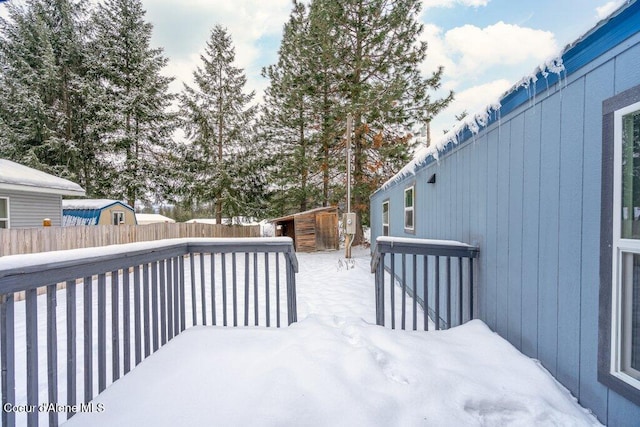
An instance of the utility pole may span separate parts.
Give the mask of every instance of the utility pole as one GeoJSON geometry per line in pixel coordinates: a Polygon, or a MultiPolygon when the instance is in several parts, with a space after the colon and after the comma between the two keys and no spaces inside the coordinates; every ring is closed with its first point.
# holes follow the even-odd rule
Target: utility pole
{"type": "Polygon", "coordinates": [[[351,211],[351,145],[352,123],[352,117],[350,112],[347,117],[346,142],[346,160],[347,174],[346,178],[347,196],[346,204],[347,208],[343,220],[345,232],[345,258],[350,259],[351,257],[351,247],[356,226],[355,215],[351,211]]]}

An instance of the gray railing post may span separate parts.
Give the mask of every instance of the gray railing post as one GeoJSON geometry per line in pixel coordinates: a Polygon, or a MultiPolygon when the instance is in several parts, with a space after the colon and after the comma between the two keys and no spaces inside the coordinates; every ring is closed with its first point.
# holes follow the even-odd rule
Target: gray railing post
{"type": "Polygon", "coordinates": [[[111,271],[111,295],[112,317],[112,381],[116,381],[119,377],[120,373],[120,354],[119,313],[119,271],[111,271]]]}
{"type": "Polygon", "coordinates": [[[206,305],[206,299],[205,295],[206,291],[205,284],[205,273],[204,258],[204,254],[200,253],[200,268],[201,290],[201,298],[202,320],[202,324],[205,325],[207,324],[206,305]]]}
{"type": "MultiPolygon", "coordinates": [[[[8,404],[15,405],[15,344],[14,321],[14,294],[5,294],[0,296],[0,344],[2,405],[8,404]]],[[[15,413],[11,411],[7,411],[1,410],[2,426],[15,426],[15,413]]]]}
{"type": "Polygon", "coordinates": [[[287,282],[287,296],[288,318],[288,323],[289,325],[297,321],[297,310],[295,302],[296,294],[295,271],[290,257],[288,255],[286,258],[286,268],[287,274],[286,278],[287,282]]]}
{"type": "MultiPolygon", "coordinates": [[[[57,324],[56,307],[57,303],[56,298],[56,285],[47,285],[47,361],[48,383],[48,396],[49,402],[58,402],[57,363],[57,324]]],[[[49,411],[49,426],[58,426],[58,415],[56,411],[49,411]]]]}
{"type": "Polygon", "coordinates": [[[275,271],[276,277],[276,322],[278,329],[280,326],[280,260],[280,254],[276,252],[276,273],[275,271]]]}
{"type": "Polygon", "coordinates": [[[259,308],[258,277],[258,255],[254,251],[253,258],[253,284],[254,306],[254,325],[257,326],[259,325],[259,308]]]}
{"type": "Polygon", "coordinates": [[[376,324],[384,327],[384,253],[381,260],[378,264],[376,268],[376,301],[377,313],[376,324]]]}
{"type": "Polygon", "coordinates": [[[434,291],[435,317],[435,329],[438,330],[440,329],[440,275],[439,256],[435,256],[435,287],[434,291]]]}
{"type": "Polygon", "coordinates": [[[140,266],[135,266],[133,271],[134,275],[134,344],[135,366],[137,366],[142,360],[142,321],[140,304],[141,306],[141,299],[140,266]]]}
{"type": "Polygon", "coordinates": [[[266,326],[270,328],[270,306],[269,283],[269,254],[266,252],[264,253],[265,257],[265,300],[266,310],[265,314],[266,318],[266,326]]]}
{"type": "MultiPolygon", "coordinates": [[[[66,295],[67,331],[67,404],[72,405],[76,405],[76,389],[77,385],[76,362],[76,338],[77,334],[76,327],[76,280],[66,282],[66,295]]],[[[70,411],[67,416],[67,420],[73,416],[73,412],[70,411]]]]}
{"type": "Polygon", "coordinates": [[[106,372],[107,367],[106,344],[106,275],[101,273],[98,277],[98,392],[102,392],[107,387],[106,372]]]}
{"type": "Polygon", "coordinates": [[[186,308],[185,285],[185,274],[184,255],[181,255],[177,258],[179,266],[179,272],[180,294],[180,333],[186,329],[186,308]]]}
{"type": "Polygon", "coordinates": [[[88,276],[83,279],[84,329],[84,398],[83,402],[88,403],[91,399],[93,395],[93,359],[92,355],[93,329],[92,300],[92,276],[88,276]]]}
{"type": "Polygon", "coordinates": [[[452,241],[398,238],[382,236],[377,239],[372,256],[371,272],[375,274],[376,324],[385,326],[385,301],[384,278],[385,269],[390,272],[391,282],[389,293],[391,320],[390,328],[395,329],[395,311],[396,307],[395,294],[396,279],[400,281],[399,288],[401,292],[401,308],[400,327],[405,330],[407,321],[406,296],[410,292],[414,299],[412,303],[412,328],[417,330],[417,304],[421,304],[424,312],[424,331],[429,330],[429,317],[434,320],[436,330],[452,327],[454,323],[461,324],[464,320],[465,306],[469,315],[469,319],[473,319],[474,284],[473,259],[477,257],[479,252],[478,248],[468,244],[452,241]],[[407,283],[406,255],[412,255],[412,269],[413,281],[410,288],[407,283]],[[457,286],[452,282],[451,257],[458,257],[457,286]],[[417,285],[418,267],[418,255],[422,256],[422,267],[423,283],[420,290],[417,285]],[[464,258],[469,259],[468,286],[465,290],[463,263],[464,258]],[[395,254],[401,254],[400,275],[396,275],[395,254]],[[433,257],[433,274],[429,273],[429,257],[433,257]],[[441,272],[440,257],[445,257],[444,272],[441,272]],[[385,257],[387,253],[391,255],[389,264],[385,266],[385,257]],[[459,292],[454,300],[453,292],[459,292]],[[433,299],[430,304],[430,291],[433,299]],[[446,275],[442,281],[441,274],[446,275]],[[434,281],[429,283],[432,276],[434,281]]]}
{"type": "Polygon", "coordinates": [[[244,326],[249,326],[249,302],[250,284],[249,286],[250,280],[250,260],[249,253],[245,251],[244,264],[244,326]]]}
{"type": "MultiPolygon", "coordinates": [[[[52,254],[51,259],[28,255],[19,255],[20,260],[0,258],[0,356],[2,404],[16,404],[16,354],[26,354],[26,374],[21,371],[20,384],[26,384],[27,404],[38,406],[43,395],[39,389],[39,373],[46,382],[46,395],[49,402],[70,406],[88,402],[153,352],[186,328],[186,317],[191,315],[194,327],[198,322],[197,308],[202,308],[202,323],[206,325],[207,291],[211,294],[212,324],[216,323],[216,256],[222,258],[223,323],[227,324],[227,273],[233,282],[233,324],[237,325],[242,307],[237,305],[242,291],[241,279],[242,269],[236,257],[238,253],[245,253],[245,324],[249,324],[251,293],[254,299],[256,325],[259,321],[258,305],[263,287],[266,325],[271,326],[272,278],[270,252],[275,254],[276,323],[280,327],[280,253],[286,259],[288,325],[297,321],[296,285],[297,261],[291,240],[286,238],[229,241],[222,239],[181,239],[174,241],[125,245],[85,254],[79,251],[67,254],[52,254]],[[24,292],[26,296],[24,303],[25,316],[20,316],[18,330],[27,337],[16,343],[15,292],[24,292]],[[42,307],[38,310],[38,291],[46,288],[46,316],[42,307]],[[65,298],[66,316],[57,316],[57,298],[65,298]],[[191,276],[190,305],[185,299],[185,280],[189,272],[191,276]],[[200,256],[200,292],[197,288],[195,256],[200,256]],[[211,265],[207,281],[205,266],[205,254],[210,257],[211,265]],[[66,368],[66,381],[58,383],[59,371],[66,368]],[[46,355],[38,355],[40,348],[46,338],[46,355]],[[231,254],[232,265],[226,265],[225,254],[231,254]],[[254,268],[251,272],[249,253],[253,253],[254,268]],[[76,297],[77,287],[81,285],[82,299],[76,297]],[[190,266],[185,267],[185,256],[190,256],[190,266]],[[82,360],[77,360],[78,345],[82,353],[82,360]],[[66,349],[59,343],[59,339],[66,339],[66,349]],[[67,324],[64,338],[58,334],[67,324]],[[66,289],[57,291],[58,284],[64,284],[66,289]],[[249,289],[252,275],[255,289],[249,289]],[[77,324],[82,324],[81,332],[77,332],[77,324]]],[[[16,422],[14,411],[2,411],[2,426],[14,426],[16,422]]],[[[37,410],[26,414],[28,425],[38,425],[39,415],[37,410]]],[[[60,416],[52,410],[48,415],[48,424],[56,426],[60,416]]],[[[74,412],[68,411],[66,418],[71,418],[74,412]]]]}
{"type": "Polygon", "coordinates": [[[237,289],[237,265],[236,254],[235,251],[232,255],[232,294],[233,316],[233,325],[234,327],[238,326],[238,312],[237,289]]]}

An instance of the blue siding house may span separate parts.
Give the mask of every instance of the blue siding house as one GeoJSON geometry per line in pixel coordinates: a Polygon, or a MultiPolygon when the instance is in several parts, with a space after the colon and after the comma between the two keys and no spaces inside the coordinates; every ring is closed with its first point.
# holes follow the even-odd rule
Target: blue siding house
{"type": "Polygon", "coordinates": [[[430,147],[370,197],[372,240],[381,235],[455,240],[479,246],[475,275],[474,314],[525,354],[536,359],[605,424],[612,426],[640,425],[640,1],[630,1],[563,51],[562,55],[513,89],[484,115],[471,118],[452,136],[444,139],[438,147],[430,147]]]}

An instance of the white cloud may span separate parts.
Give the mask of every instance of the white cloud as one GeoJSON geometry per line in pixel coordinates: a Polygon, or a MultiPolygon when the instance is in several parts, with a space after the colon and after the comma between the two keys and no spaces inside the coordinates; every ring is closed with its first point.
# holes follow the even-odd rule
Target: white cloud
{"type": "Polygon", "coordinates": [[[482,28],[472,25],[466,25],[454,28],[443,34],[442,30],[432,25],[425,25],[425,31],[422,38],[428,42],[427,60],[424,66],[424,70],[433,70],[439,65],[444,65],[447,78],[459,78],[463,76],[467,79],[476,77],[492,67],[505,67],[528,63],[530,68],[559,52],[554,35],[550,32],[505,23],[501,21],[495,24],[482,28]]]}
{"type": "MultiPolygon", "coordinates": [[[[263,1],[249,0],[221,1],[199,0],[145,0],[144,7],[148,9],[147,19],[153,21],[156,44],[166,48],[166,54],[172,59],[164,74],[175,76],[179,82],[190,83],[193,71],[201,64],[199,55],[203,53],[212,28],[218,23],[227,29],[231,35],[236,54],[235,65],[244,69],[248,79],[246,90],[260,92],[264,89],[265,84],[260,74],[264,52],[260,50],[259,42],[269,37],[279,39],[284,24],[288,18],[291,7],[291,0],[275,0],[263,1]]],[[[275,56],[278,45],[268,47],[269,53],[275,56]]],[[[175,84],[173,88],[181,89],[182,85],[175,84]]]]}
{"type": "Polygon", "coordinates": [[[554,35],[550,32],[528,28],[506,23],[501,21],[482,29],[472,25],[466,25],[452,29],[445,34],[445,44],[458,59],[458,73],[478,73],[496,65],[513,65],[533,60],[539,62],[558,52],[554,35]]]}
{"type": "Polygon", "coordinates": [[[614,0],[608,2],[602,6],[596,8],[596,16],[599,20],[603,19],[607,17],[627,0],[614,0]]]}
{"type": "Polygon", "coordinates": [[[440,7],[450,8],[458,5],[468,7],[477,7],[486,6],[490,0],[423,0],[423,9],[433,8],[440,7]]]}

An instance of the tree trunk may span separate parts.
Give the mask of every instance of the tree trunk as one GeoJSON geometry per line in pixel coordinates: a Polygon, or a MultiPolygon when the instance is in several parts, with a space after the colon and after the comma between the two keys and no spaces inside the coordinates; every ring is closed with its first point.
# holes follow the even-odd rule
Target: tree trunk
{"type": "Polygon", "coordinates": [[[300,211],[307,211],[307,189],[308,171],[306,159],[306,141],[304,135],[304,128],[305,130],[304,122],[303,109],[304,105],[301,101],[299,108],[299,134],[301,149],[301,190],[300,211]]]}

